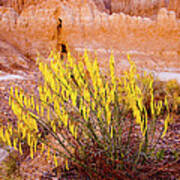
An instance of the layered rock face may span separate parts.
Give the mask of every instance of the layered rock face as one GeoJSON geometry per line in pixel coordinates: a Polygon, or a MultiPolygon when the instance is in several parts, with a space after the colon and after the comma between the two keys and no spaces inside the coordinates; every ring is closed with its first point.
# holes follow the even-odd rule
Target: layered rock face
{"type": "Polygon", "coordinates": [[[180,11],[179,6],[180,4],[179,0],[142,0],[112,0],[111,3],[112,12],[117,12],[115,13],[122,12],[132,15],[147,16],[151,16],[157,14],[158,10],[161,8],[166,8],[169,10],[173,10],[175,11],[177,16],[179,16],[180,11]]]}
{"type": "MultiPolygon", "coordinates": [[[[91,51],[97,50],[101,57],[103,65],[108,56],[111,49],[112,49],[117,57],[128,53],[146,57],[146,62],[153,61],[151,62],[162,61],[157,65],[164,64],[161,62],[165,62],[166,66],[178,61],[179,61],[180,51],[179,52],[180,42],[179,36],[180,34],[180,23],[177,17],[179,5],[179,1],[174,0],[164,1],[153,1],[133,0],[81,0],[70,0],[66,1],[52,0],[29,1],[23,0],[11,0],[6,2],[6,7],[2,6],[0,8],[0,38],[8,42],[14,46],[27,57],[35,58],[38,52],[47,57],[51,48],[58,48],[57,44],[67,43],[71,49],[79,52],[86,48],[91,51]],[[127,14],[140,15],[143,11],[146,15],[138,16],[131,16],[127,14]],[[63,21],[60,29],[59,22],[58,17],[63,21]],[[174,8],[175,11],[168,11],[174,8]],[[152,11],[153,7],[157,11],[152,11]],[[168,7],[165,9],[160,7],[168,7]]],[[[144,60],[140,62],[144,64],[144,60]]]]}
{"type": "Polygon", "coordinates": [[[164,9],[160,9],[155,19],[145,18],[138,16],[138,17],[126,15],[123,13],[113,13],[111,16],[106,13],[99,12],[97,8],[92,4],[86,4],[81,4],[81,8],[74,6],[73,10],[68,8],[61,11],[59,16],[63,18],[63,26],[64,28],[63,35],[69,44],[73,45],[80,50],[82,48],[99,49],[99,53],[105,52],[109,49],[113,49],[115,53],[116,52],[133,52],[137,51],[141,54],[145,55],[154,56],[158,58],[177,59],[179,55],[179,47],[180,43],[179,36],[180,25],[179,21],[176,17],[175,12],[164,9]]]}
{"type": "MultiPolygon", "coordinates": [[[[87,1],[93,1],[96,5],[100,11],[104,11],[110,13],[118,13],[122,12],[130,15],[143,16],[151,16],[157,13],[160,8],[165,7],[169,10],[172,10],[176,12],[176,16],[179,17],[180,10],[179,5],[180,5],[180,1],[178,0],[130,0],[90,0],[86,1],[82,0],[87,3],[89,2],[87,1]]],[[[40,3],[45,0],[1,0],[1,5],[12,7],[16,12],[20,13],[29,6],[32,5],[36,5],[40,3]]],[[[63,0],[59,1],[63,3],[63,0]]],[[[66,1],[67,2],[70,0],[66,1]]]]}

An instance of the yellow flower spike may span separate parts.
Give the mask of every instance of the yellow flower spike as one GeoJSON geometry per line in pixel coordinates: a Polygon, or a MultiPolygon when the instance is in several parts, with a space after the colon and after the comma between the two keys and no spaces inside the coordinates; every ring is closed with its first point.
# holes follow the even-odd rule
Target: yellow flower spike
{"type": "Polygon", "coordinates": [[[149,84],[149,88],[153,90],[153,86],[152,88],[153,83],[153,79],[151,80],[150,80],[149,84]]]}
{"type": "Polygon", "coordinates": [[[113,138],[113,126],[111,126],[111,132],[110,135],[111,133],[110,137],[113,138]]]}
{"type": "Polygon", "coordinates": [[[75,125],[74,130],[74,138],[77,139],[78,129],[75,125]]]}
{"type": "Polygon", "coordinates": [[[71,122],[69,122],[69,129],[73,136],[74,136],[74,124],[71,122]]]}
{"type": "Polygon", "coordinates": [[[164,126],[164,130],[161,137],[162,139],[164,137],[166,133],[168,128],[168,125],[170,118],[169,112],[165,120],[164,126]]]}
{"type": "Polygon", "coordinates": [[[9,106],[12,106],[12,99],[10,95],[9,98],[9,106]]]}
{"type": "Polygon", "coordinates": [[[45,101],[51,103],[51,96],[52,98],[51,90],[48,88],[47,87],[46,93],[46,97],[45,101]]]}
{"type": "Polygon", "coordinates": [[[66,167],[65,165],[66,169],[67,170],[69,171],[68,160],[69,159],[66,159],[65,163],[66,167]]]}
{"type": "Polygon", "coordinates": [[[5,138],[7,142],[8,146],[12,147],[10,136],[7,130],[5,132],[5,138]]]}
{"type": "Polygon", "coordinates": [[[94,97],[96,101],[97,99],[98,95],[97,97],[98,91],[97,87],[98,86],[94,85],[94,97]]]}
{"type": "MultiPolygon", "coordinates": [[[[81,75],[84,77],[84,65],[82,61],[81,60],[78,64],[78,67],[81,75]]],[[[84,83],[83,82],[83,84],[84,84],[84,83]]]]}
{"type": "Polygon", "coordinates": [[[98,108],[97,116],[99,120],[102,120],[102,113],[100,105],[98,108]]]}
{"type": "Polygon", "coordinates": [[[128,61],[132,62],[131,61],[130,54],[127,54],[127,57],[128,61]]]}
{"type": "Polygon", "coordinates": [[[16,151],[18,151],[17,144],[18,139],[16,138],[17,139],[13,139],[13,146],[16,151]]]}
{"type": "Polygon", "coordinates": [[[151,97],[150,105],[152,117],[154,117],[155,112],[154,107],[154,97],[152,92],[151,97]]]}
{"type": "Polygon", "coordinates": [[[144,77],[148,76],[147,75],[147,71],[144,71],[144,77]]]}
{"type": "Polygon", "coordinates": [[[19,88],[15,87],[15,98],[18,99],[19,97],[19,93],[18,95],[19,91],[18,93],[18,89],[19,88]]]}
{"type": "MultiPolygon", "coordinates": [[[[23,115],[23,120],[25,124],[28,124],[28,114],[24,113],[23,113],[22,117],[23,115]]],[[[22,125],[22,124],[21,123],[21,125],[22,125]]],[[[22,128],[22,127],[21,126],[21,128],[22,128]]]]}
{"type": "Polygon", "coordinates": [[[58,60],[58,58],[57,54],[54,53],[53,56],[53,60],[56,61],[58,60]]]}
{"type": "MultiPolygon", "coordinates": [[[[79,87],[81,88],[83,85],[84,84],[82,79],[81,78],[78,70],[76,66],[73,68],[73,74],[76,81],[74,81],[73,84],[76,82],[79,87]]],[[[72,79],[72,78],[71,77],[71,79],[72,79]]]]}
{"type": "Polygon", "coordinates": [[[116,101],[115,100],[115,96],[114,95],[115,89],[113,88],[110,92],[110,97],[112,102],[116,101]]]}
{"type": "Polygon", "coordinates": [[[22,111],[21,107],[16,103],[15,102],[15,106],[14,113],[19,117],[21,117],[22,111]]]}
{"type": "Polygon", "coordinates": [[[165,98],[164,103],[168,112],[169,112],[169,108],[167,98],[167,96],[165,96],[165,98]]]}
{"type": "Polygon", "coordinates": [[[136,123],[138,124],[141,124],[141,116],[139,111],[136,107],[135,112],[136,116],[135,114],[136,119],[136,123]]]}
{"type": "Polygon", "coordinates": [[[57,99],[55,99],[54,102],[54,109],[56,114],[60,117],[61,116],[60,107],[59,103],[57,99]]]}
{"type": "Polygon", "coordinates": [[[65,126],[66,128],[68,124],[68,114],[64,114],[63,117],[63,122],[65,126]]]}
{"type": "Polygon", "coordinates": [[[148,118],[147,111],[145,107],[143,107],[144,111],[144,115],[143,124],[143,128],[144,128],[143,131],[143,135],[144,137],[147,131],[147,124],[148,118]],[[145,126],[146,127],[144,127],[144,126],[145,126]]]}
{"type": "Polygon", "coordinates": [[[74,66],[74,60],[69,51],[67,55],[68,59],[67,57],[69,64],[69,66],[72,67],[74,66]]]}
{"type": "Polygon", "coordinates": [[[89,104],[90,100],[90,94],[87,88],[87,86],[85,86],[84,91],[84,97],[85,99],[89,104]]]}
{"type": "Polygon", "coordinates": [[[53,71],[57,74],[57,62],[55,61],[51,61],[50,66],[53,71]]]}
{"type": "Polygon", "coordinates": [[[39,69],[42,73],[44,69],[44,66],[42,62],[39,62],[39,69]]]}
{"type": "Polygon", "coordinates": [[[49,75],[48,66],[47,64],[43,64],[44,68],[43,70],[44,74],[49,75]]]}
{"type": "Polygon", "coordinates": [[[72,91],[70,87],[67,87],[69,88],[65,90],[66,98],[67,102],[69,99],[70,95],[72,91]],[[71,91],[70,92],[70,90],[71,90],[71,91]]]}
{"type": "Polygon", "coordinates": [[[37,150],[37,139],[35,137],[34,142],[34,151],[36,154],[37,150]]]}
{"type": "Polygon", "coordinates": [[[29,111],[27,114],[33,118],[35,119],[33,120],[40,118],[33,113],[29,111]]]}
{"type": "Polygon", "coordinates": [[[111,112],[109,110],[107,113],[107,125],[109,126],[111,122],[111,112]]]}
{"type": "Polygon", "coordinates": [[[86,111],[86,106],[84,104],[82,108],[83,112],[83,117],[86,121],[87,120],[86,111]]]}
{"type": "Polygon", "coordinates": [[[115,74],[115,62],[113,53],[111,53],[110,60],[110,69],[111,81],[114,87],[116,87],[115,74]]]}
{"type": "Polygon", "coordinates": [[[99,92],[104,100],[105,97],[105,90],[102,84],[101,84],[99,92]]]}
{"type": "Polygon", "coordinates": [[[52,51],[51,49],[50,54],[48,57],[48,58],[52,58],[54,53],[53,49],[52,51]]]}
{"type": "Polygon", "coordinates": [[[53,132],[56,132],[56,128],[55,121],[52,120],[51,123],[51,127],[53,130],[53,132]]]}
{"type": "Polygon", "coordinates": [[[109,104],[107,103],[106,102],[105,107],[106,113],[108,113],[109,109],[109,104]]]}
{"type": "Polygon", "coordinates": [[[5,141],[6,143],[6,139],[4,135],[4,131],[3,127],[0,127],[0,137],[4,143],[5,141]]]}
{"type": "Polygon", "coordinates": [[[95,111],[96,104],[95,104],[94,100],[92,100],[91,105],[92,110],[95,111]]]}
{"type": "Polygon", "coordinates": [[[57,168],[58,164],[58,163],[56,155],[54,153],[54,163],[57,168]]]}
{"type": "Polygon", "coordinates": [[[10,88],[10,95],[13,96],[14,96],[14,90],[12,86],[10,88]]]}
{"type": "Polygon", "coordinates": [[[62,127],[62,122],[58,121],[58,127],[62,128],[60,127],[62,127]]]}
{"type": "Polygon", "coordinates": [[[56,133],[56,125],[54,124],[52,128],[55,133],[56,133]]]}
{"type": "Polygon", "coordinates": [[[77,103],[77,91],[75,89],[75,91],[71,93],[71,95],[72,105],[76,107],[77,103]]]}
{"type": "Polygon", "coordinates": [[[87,49],[85,49],[84,52],[84,58],[87,58],[86,61],[88,61],[88,54],[87,49]]]}
{"type": "Polygon", "coordinates": [[[8,124],[8,129],[11,136],[12,136],[13,132],[12,131],[12,125],[8,124]]]}
{"type": "Polygon", "coordinates": [[[142,97],[142,92],[140,88],[139,88],[136,84],[135,89],[136,94],[141,95],[142,97]]]}
{"type": "Polygon", "coordinates": [[[91,71],[92,68],[91,65],[88,55],[87,50],[85,50],[84,53],[84,58],[86,66],[89,72],[90,71],[91,71]]]}
{"type": "Polygon", "coordinates": [[[42,94],[44,92],[41,84],[40,86],[39,84],[38,88],[39,94],[42,94]]]}
{"type": "Polygon", "coordinates": [[[19,90],[19,102],[23,107],[23,97],[24,95],[22,90],[19,90]]]}
{"type": "Polygon", "coordinates": [[[21,143],[19,141],[19,152],[22,156],[23,153],[21,143]]]}
{"type": "Polygon", "coordinates": [[[101,77],[98,75],[97,80],[97,85],[100,89],[100,90],[104,88],[103,85],[101,77]]]}
{"type": "Polygon", "coordinates": [[[143,102],[142,98],[138,98],[137,100],[141,113],[143,109],[143,102]]]}

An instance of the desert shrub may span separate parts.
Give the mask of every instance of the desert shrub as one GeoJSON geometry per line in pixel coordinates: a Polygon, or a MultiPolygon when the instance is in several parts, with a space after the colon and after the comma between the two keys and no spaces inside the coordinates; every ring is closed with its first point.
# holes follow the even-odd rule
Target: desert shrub
{"type": "Polygon", "coordinates": [[[137,74],[135,63],[128,58],[130,65],[129,70],[124,72],[122,76],[118,78],[115,73],[115,62],[112,54],[110,58],[109,71],[110,76],[106,77],[101,71],[97,59],[93,61],[89,58],[87,52],[76,61],[69,52],[66,61],[62,61],[57,53],[52,51],[50,55],[51,63],[46,63],[38,59],[38,64],[44,80],[39,82],[38,89],[38,96],[28,94],[18,87],[11,87],[10,91],[9,104],[18,119],[17,124],[17,128],[13,128],[11,124],[0,127],[0,137],[2,141],[21,153],[22,155],[23,151],[22,147],[25,142],[29,146],[31,159],[37,154],[46,152],[48,158],[52,157],[57,168],[60,163],[59,157],[62,157],[67,171],[70,165],[76,167],[78,172],[90,177],[99,179],[103,177],[125,179],[123,178],[133,177],[133,173],[138,171],[139,165],[148,162],[146,160],[158,157],[161,158],[157,148],[158,141],[165,136],[168,128],[168,124],[172,121],[172,115],[168,101],[168,95],[166,91],[159,100],[157,92],[154,88],[155,84],[153,76],[145,72],[142,74],[137,74]],[[164,124],[161,129],[157,128],[159,117],[164,118],[164,124]]]}

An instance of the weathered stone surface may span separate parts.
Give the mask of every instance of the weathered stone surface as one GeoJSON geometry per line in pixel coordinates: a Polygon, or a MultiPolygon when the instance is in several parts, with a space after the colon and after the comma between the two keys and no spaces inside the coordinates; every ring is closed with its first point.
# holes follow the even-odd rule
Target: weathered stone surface
{"type": "MultiPolygon", "coordinates": [[[[147,56],[153,56],[153,58],[158,58],[165,61],[168,57],[166,52],[174,52],[178,55],[173,57],[172,61],[177,61],[180,55],[179,50],[180,42],[179,38],[180,30],[180,22],[176,19],[177,7],[175,11],[169,11],[163,8],[158,11],[159,7],[169,6],[172,10],[173,4],[159,3],[161,1],[153,1],[154,5],[148,1],[136,1],[112,0],[111,2],[108,0],[89,0],[84,1],[80,0],[72,1],[74,0],[62,1],[55,0],[27,1],[20,1],[14,0],[5,5],[10,6],[14,8],[0,6],[0,38],[11,44],[15,47],[24,55],[31,58],[35,58],[38,50],[43,55],[47,57],[51,48],[55,48],[60,49],[61,43],[67,43],[72,50],[75,49],[87,48],[94,49],[106,49],[101,51],[100,50],[101,57],[107,57],[106,50],[112,49],[119,54],[131,51],[143,52],[147,56]],[[131,16],[131,14],[140,14],[143,12],[147,15],[157,3],[156,12],[154,11],[150,13],[148,18],[141,16],[131,16]],[[122,7],[126,8],[120,13],[114,13],[114,7],[122,7]],[[147,9],[146,13],[132,8],[137,7],[141,9],[147,9]],[[58,28],[59,24],[58,18],[62,19],[62,28],[58,28]],[[20,14],[15,7],[21,7],[20,14]],[[129,11],[133,13],[124,14],[125,11],[129,11]]],[[[174,0],[174,1],[177,6],[177,2],[174,0]]]]}

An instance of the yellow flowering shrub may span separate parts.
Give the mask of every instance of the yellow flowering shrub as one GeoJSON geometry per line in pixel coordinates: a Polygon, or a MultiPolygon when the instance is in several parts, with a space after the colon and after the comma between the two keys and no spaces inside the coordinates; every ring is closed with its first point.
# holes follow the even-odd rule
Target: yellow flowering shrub
{"type": "Polygon", "coordinates": [[[84,170],[89,172],[89,176],[94,176],[98,171],[98,166],[94,166],[87,164],[86,159],[90,164],[92,159],[88,159],[92,156],[100,158],[94,154],[98,151],[101,155],[101,161],[104,157],[113,168],[123,168],[126,164],[126,160],[130,153],[129,146],[132,141],[131,136],[133,132],[133,126],[139,126],[140,130],[136,140],[138,148],[136,148],[132,160],[135,165],[140,162],[141,152],[148,153],[153,153],[155,146],[152,144],[156,127],[156,123],[159,115],[165,110],[166,117],[164,123],[164,127],[159,136],[163,138],[167,132],[168,124],[172,118],[169,108],[167,96],[162,100],[155,100],[153,87],[154,79],[152,75],[145,73],[141,75],[137,73],[135,63],[128,57],[130,65],[130,69],[119,78],[115,75],[115,61],[113,55],[111,55],[109,65],[110,78],[106,78],[101,71],[97,59],[93,61],[88,57],[87,50],[81,59],[77,61],[68,53],[66,62],[61,60],[58,53],[52,51],[50,55],[51,62],[48,64],[38,59],[39,69],[45,81],[39,82],[38,89],[38,96],[26,94],[23,90],[17,87],[10,87],[9,104],[18,119],[17,124],[17,128],[13,128],[11,124],[6,125],[0,127],[0,139],[6,144],[12,147],[21,154],[23,153],[22,143],[26,142],[30,150],[30,155],[33,159],[37,152],[43,153],[46,152],[48,157],[53,159],[55,166],[59,166],[58,157],[63,157],[67,171],[69,161],[79,165],[84,170]],[[123,138],[125,132],[128,132],[128,138],[123,138]],[[122,165],[118,165],[120,160],[122,165]],[[51,137],[47,138],[46,134],[51,137]],[[90,151],[94,152],[93,156],[90,151]],[[148,140],[151,139],[151,144],[148,140]]]}

